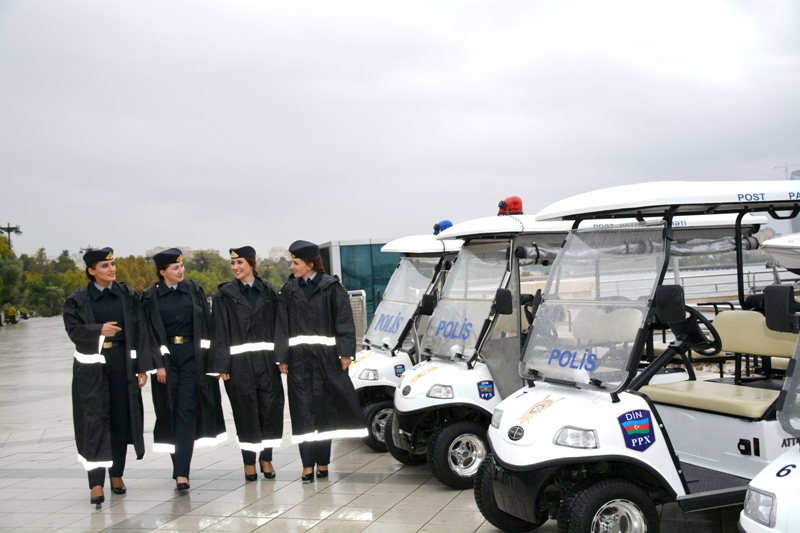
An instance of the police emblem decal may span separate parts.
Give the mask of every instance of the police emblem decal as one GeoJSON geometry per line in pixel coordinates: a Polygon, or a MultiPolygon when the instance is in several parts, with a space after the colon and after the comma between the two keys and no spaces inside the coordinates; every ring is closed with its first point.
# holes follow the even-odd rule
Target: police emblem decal
{"type": "Polygon", "coordinates": [[[643,452],[655,442],[655,434],[651,420],[651,413],[647,410],[638,410],[630,411],[618,417],[626,447],[636,451],[643,452]]]}
{"type": "Polygon", "coordinates": [[[485,380],[477,383],[478,390],[480,398],[484,400],[489,400],[493,398],[495,394],[493,381],[489,380],[485,380]]]}
{"type": "Polygon", "coordinates": [[[520,426],[514,426],[509,429],[508,434],[509,439],[513,441],[517,441],[521,439],[524,434],[524,429],[520,426]]]}
{"type": "Polygon", "coordinates": [[[404,364],[394,365],[394,370],[396,377],[401,377],[402,375],[405,371],[405,366],[404,364]]]}

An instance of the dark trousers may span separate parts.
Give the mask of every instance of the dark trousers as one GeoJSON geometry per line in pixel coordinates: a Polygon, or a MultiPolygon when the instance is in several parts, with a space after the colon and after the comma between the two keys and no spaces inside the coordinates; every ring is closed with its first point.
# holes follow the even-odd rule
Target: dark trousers
{"type": "MultiPolygon", "coordinates": [[[[112,465],[109,469],[109,476],[117,478],[123,476],[126,461],[127,445],[131,429],[128,381],[126,363],[125,346],[121,346],[103,350],[106,360],[104,370],[108,376],[109,398],[110,429],[111,439],[112,465]]],[[[103,486],[105,481],[105,468],[101,467],[88,471],[89,487],[103,486]]]]}
{"type": "Polygon", "coordinates": [[[330,463],[331,447],[331,439],[318,441],[301,443],[298,445],[302,463],[304,468],[313,468],[315,465],[326,466],[330,463]]]}
{"type": "Polygon", "coordinates": [[[177,381],[173,410],[175,451],[171,456],[173,464],[173,478],[189,476],[191,459],[193,454],[197,405],[197,396],[194,372],[194,350],[192,344],[169,345],[170,354],[176,371],[177,381]]]}
{"type": "MultiPolygon", "coordinates": [[[[252,451],[241,450],[243,461],[245,465],[255,465],[256,459],[256,453],[252,451]]],[[[266,448],[260,451],[259,460],[261,461],[272,462],[272,448],[266,448]]]]}

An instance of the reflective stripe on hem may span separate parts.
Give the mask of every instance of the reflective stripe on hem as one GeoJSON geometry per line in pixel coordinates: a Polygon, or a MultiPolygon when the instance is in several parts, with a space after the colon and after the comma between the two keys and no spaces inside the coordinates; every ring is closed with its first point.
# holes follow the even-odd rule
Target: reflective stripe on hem
{"type": "Polygon", "coordinates": [[[212,447],[217,445],[225,441],[227,441],[228,437],[227,432],[219,434],[217,437],[206,437],[195,440],[195,448],[206,447],[212,447]]]}
{"type": "Polygon", "coordinates": [[[240,442],[237,435],[237,443],[240,449],[248,451],[259,452],[266,448],[275,448],[280,446],[282,442],[282,439],[274,439],[264,440],[259,443],[250,443],[244,442],[240,442]]]}
{"type": "Polygon", "coordinates": [[[248,343],[240,345],[232,346],[230,347],[230,351],[231,355],[234,355],[249,352],[255,351],[274,350],[274,344],[267,342],[259,342],[257,343],[248,343]]]}
{"type": "Polygon", "coordinates": [[[175,454],[175,446],[172,444],[154,443],[152,447],[153,452],[160,453],[166,453],[175,454]]]}
{"type": "Polygon", "coordinates": [[[74,357],[79,363],[86,364],[106,363],[105,357],[101,354],[82,354],[76,351],[74,353],[74,357]]]}
{"type": "Polygon", "coordinates": [[[201,339],[200,344],[200,348],[203,349],[209,349],[211,346],[211,341],[206,339],[201,339]]]}
{"type": "Polygon", "coordinates": [[[162,356],[170,354],[168,349],[167,346],[163,345],[160,347],[160,351],[162,355],[162,356]]]}
{"type": "Polygon", "coordinates": [[[87,460],[78,453],[78,459],[83,465],[86,471],[89,471],[98,468],[111,468],[114,461],[106,461],[92,462],[87,460]]]}
{"type": "Polygon", "coordinates": [[[302,335],[289,339],[289,346],[295,346],[303,344],[319,344],[329,346],[336,346],[336,341],[335,337],[315,336],[308,336],[302,335]]]}
{"type": "Polygon", "coordinates": [[[301,435],[293,435],[291,439],[292,444],[298,444],[304,442],[310,442],[333,439],[334,438],[358,438],[365,437],[369,434],[367,428],[361,429],[339,430],[324,432],[317,432],[301,435]]]}

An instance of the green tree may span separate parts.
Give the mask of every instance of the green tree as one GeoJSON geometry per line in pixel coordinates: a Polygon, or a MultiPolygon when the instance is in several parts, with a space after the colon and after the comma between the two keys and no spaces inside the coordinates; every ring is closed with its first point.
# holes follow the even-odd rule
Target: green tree
{"type": "Polygon", "coordinates": [[[74,268],[64,273],[62,277],[62,287],[66,295],[72,294],[75,290],[84,286],[88,283],[88,279],[86,276],[85,271],[77,268],[74,268]]]}
{"type": "Polygon", "coordinates": [[[154,267],[150,265],[148,265],[144,257],[132,255],[124,258],[116,258],[115,262],[117,269],[117,281],[128,283],[135,291],[140,291],[152,284],[157,280],[154,267]]]}
{"type": "Polygon", "coordinates": [[[270,284],[278,290],[281,289],[287,280],[291,272],[289,268],[289,261],[282,258],[277,261],[269,259],[262,259],[257,265],[257,269],[263,281],[270,284]]]}
{"type": "Polygon", "coordinates": [[[65,302],[64,291],[62,288],[55,286],[49,286],[45,288],[44,295],[40,298],[39,303],[38,312],[43,316],[54,316],[61,313],[65,302]]]}
{"type": "Polygon", "coordinates": [[[51,272],[58,274],[64,274],[69,271],[75,269],[76,267],[75,261],[70,257],[68,250],[63,250],[62,252],[56,260],[56,261],[50,263],[50,268],[51,272]]]}
{"type": "Polygon", "coordinates": [[[0,303],[18,306],[24,301],[26,286],[22,263],[8,246],[6,237],[0,237],[0,303]]]}

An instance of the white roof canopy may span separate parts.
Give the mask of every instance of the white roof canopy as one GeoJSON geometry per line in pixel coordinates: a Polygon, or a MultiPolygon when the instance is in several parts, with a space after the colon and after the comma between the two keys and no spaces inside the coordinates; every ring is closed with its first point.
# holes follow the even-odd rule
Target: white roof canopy
{"type": "Polygon", "coordinates": [[[448,252],[457,252],[461,247],[462,241],[458,239],[440,240],[432,235],[418,235],[399,238],[389,242],[381,248],[381,252],[397,252],[407,254],[440,254],[448,252]]]}

